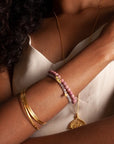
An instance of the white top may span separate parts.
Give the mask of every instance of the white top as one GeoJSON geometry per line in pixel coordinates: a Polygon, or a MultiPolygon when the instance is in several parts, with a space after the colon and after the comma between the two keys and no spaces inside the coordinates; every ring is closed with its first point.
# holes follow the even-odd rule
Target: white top
{"type": "MultiPolygon", "coordinates": [[[[111,62],[108,66],[95,77],[81,92],[80,94],[79,107],[78,113],[79,117],[87,123],[90,123],[105,117],[112,114],[113,112],[113,108],[114,100],[112,101],[114,93],[114,62],[111,62]]],[[[59,67],[64,64],[64,61],[59,62],[55,64],[51,62],[43,55],[37,50],[31,46],[29,46],[24,52],[19,63],[16,66],[14,72],[13,83],[14,93],[16,94],[20,92],[25,88],[27,88],[47,75],[47,72],[51,69],[55,69],[59,67]]],[[[34,133],[32,137],[37,137],[49,135],[62,132],[67,131],[67,127],[70,121],[73,119],[74,115],[73,116],[74,110],[72,104],[69,104],[51,120],[44,126],[38,131],[34,133]]],[[[67,58],[66,61],[68,61],[79,52],[87,46],[90,42],[90,37],[89,37],[78,44],[67,58]]],[[[100,29],[91,36],[92,37],[91,41],[95,40],[99,35],[102,29],[101,27],[100,29]]]]}

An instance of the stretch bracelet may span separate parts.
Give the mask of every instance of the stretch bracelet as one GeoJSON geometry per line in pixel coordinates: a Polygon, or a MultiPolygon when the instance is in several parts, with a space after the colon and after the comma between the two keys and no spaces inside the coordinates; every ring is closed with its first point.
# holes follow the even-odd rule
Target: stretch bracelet
{"type": "Polygon", "coordinates": [[[65,96],[67,97],[68,101],[73,103],[74,105],[77,101],[77,97],[75,97],[71,90],[68,86],[66,82],[65,83],[64,79],[62,79],[60,75],[56,72],[52,70],[48,72],[48,76],[49,76],[53,78],[54,78],[61,87],[63,91],[65,96]]]}
{"type": "Polygon", "coordinates": [[[56,77],[53,75],[49,73],[48,72],[48,76],[54,79],[60,86],[63,92],[65,97],[67,97],[67,98],[70,104],[71,102],[72,104],[72,101],[69,95],[61,82],[61,81],[56,75],[56,77]]]}
{"type": "Polygon", "coordinates": [[[20,99],[26,114],[30,122],[35,129],[37,130],[40,129],[36,126],[35,121],[40,125],[44,125],[46,123],[44,122],[43,122],[40,120],[38,118],[34,112],[33,112],[32,108],[28,105],[25,95],[25,91],[23,91],[20,95],[20,99]]]}

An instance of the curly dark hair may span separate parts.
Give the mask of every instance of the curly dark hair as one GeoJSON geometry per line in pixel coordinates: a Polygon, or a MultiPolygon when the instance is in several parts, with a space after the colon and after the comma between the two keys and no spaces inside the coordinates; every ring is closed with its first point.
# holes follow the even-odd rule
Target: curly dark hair
{"type": "Polygon", "coordinates": [[[3,0],[1,1],[0,2],[0,67],[4,66],[9,67],[10,67],[15,64],[18,60],[21,54],[23,49],[23,45],[27,38],[29,34],[33,33],[38,27],[42,19],[42,18],[47,17],[51,14],[52,8],[52,0],[3,0]]]}

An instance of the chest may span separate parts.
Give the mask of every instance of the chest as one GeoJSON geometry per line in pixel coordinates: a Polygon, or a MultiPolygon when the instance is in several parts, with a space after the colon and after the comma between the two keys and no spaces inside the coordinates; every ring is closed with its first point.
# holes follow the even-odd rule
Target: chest
{"type": "Polygon", "coordinates": [[[70,52],[78,43],[90,35],[97,29],[102,25],[108,21],[112,15],[112,14],[114,10],[113,8],[109,8],[105,9],[104,8],[99,11],[98,9],[89,9],[79,13],[80,14],[71,15],[65,14],[57,15],[59,26],[57,25],[55,17],[49,18],[50,19],[45,19],[42,23],[40,29],[31,35],[31,43],[33,47],[39,51],[48,59],[52,62],[55,63],[63,59],[63,54],[66,58],[70,52]],[[62,42],[62,47],[61,45],[62,42]],[[59,31],[58,29],[59,27],[59,31]]]}

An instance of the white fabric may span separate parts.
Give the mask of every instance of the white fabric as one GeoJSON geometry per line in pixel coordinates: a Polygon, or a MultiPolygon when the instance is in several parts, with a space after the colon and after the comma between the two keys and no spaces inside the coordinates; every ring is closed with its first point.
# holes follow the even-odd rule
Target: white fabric
{"type": "MultiPolygon", "coordinates": [[[[85,121],[86,123],[90,123],[94,121],[98,120],[113,113],[114,109],[113,110],[114,99],[113,94],[114,96],[114,62],[111,62],[108,66],[95,77],[81,92],[80,95],[79,105],[79,109],[78,113],[81,119],[85,121]]],[[[65,63],[62,61],[56,64],[52,63],[39,52],[34,48],[30,45],[24,52],[20,61],[16,66],[14,72],[13,82],[14,94],[18,93],[25,88],[27,88],[44,77],[45,77],[49,69],[55,69],[59,67],[65,63]]],[[[38,131],[34,133],[32,137],[37,137],[49,135],[61,132],[66,131],[69,123],[73,118],[74,114],[73,116],[74,110],[72,104],[69,104],[51,120],[43,127],[38,131]]],[[[90,38],[87,38],[78,44],[67,58],[66,61],[68,61],[79,52],[87,46],[90,42],[90,38]]],[[[92,39],[91,41],[95,40],[99,35],[102,29],[101,27],[97,32],[92,35],[92,39]]]]}

